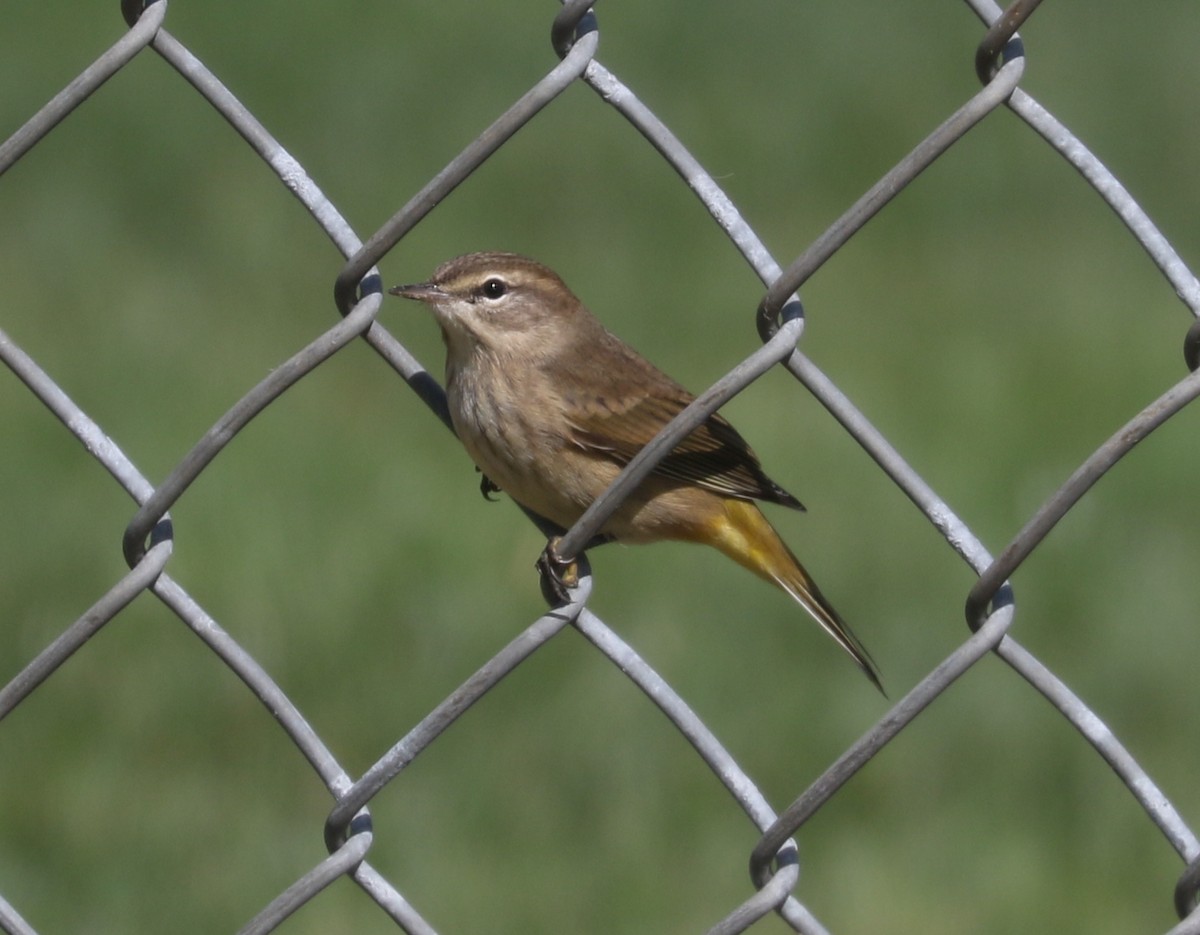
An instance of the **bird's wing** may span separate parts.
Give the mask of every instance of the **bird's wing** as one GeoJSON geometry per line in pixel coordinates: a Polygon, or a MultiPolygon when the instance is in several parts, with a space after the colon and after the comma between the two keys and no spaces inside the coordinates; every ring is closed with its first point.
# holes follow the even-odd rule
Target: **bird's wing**
{"type": "MultiPolygon", "coordinates": [[[[564,403],[572,432],[572,440],[578,447],[604,455],[623,466],[695,397],[623,344],[616,348],[606,348],[589,360],[586,395],[564,394],[564,403]],[[617,379],[613,374],[628,373],[630,364],[635,364],[639,380],[617,379]],[[617,367],[604,351],[622,357],[617,367]]],[[[748,500],[763,500],[802,510],[800,502],[766,475],[749,445],[725,418],[714,413],[656,465],[655,474],[683,482],[695,484],[721,494],[748,500]]]]}

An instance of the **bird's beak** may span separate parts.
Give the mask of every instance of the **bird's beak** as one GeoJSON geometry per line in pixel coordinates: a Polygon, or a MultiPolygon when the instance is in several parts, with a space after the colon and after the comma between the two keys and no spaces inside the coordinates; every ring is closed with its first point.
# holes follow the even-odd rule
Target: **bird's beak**
{"type": "Polygon", "coordinates": [[[420,283],[394,286],[388,290],[389,294],[426,303],[435,301],[439,298],[443,298],[447,295],[441,288],[431,283],[420,283]]]}

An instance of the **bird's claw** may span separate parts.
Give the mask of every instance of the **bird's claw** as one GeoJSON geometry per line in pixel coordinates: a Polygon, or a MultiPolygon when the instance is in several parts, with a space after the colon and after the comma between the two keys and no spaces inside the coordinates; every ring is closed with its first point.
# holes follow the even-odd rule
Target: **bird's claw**
{"type": "Polygon", "coordinates": [[[536,567],[541,575],[541,586],[547,602],[554,606],[560,606],[570,602],[570,590],[579,585],[579,569],[577,561],[573,558],[567,559],[559,555],[557,548],[560,539],[556,537],[550,540],[536,563],[536,567]]]}
{"type": "Polygon", "coordinates": [[[480,491],[484,499],[490,502],[494,502],[494,498],[490,494],[501,492],[501,488],[497,485],[491,479],[476,468],[477,471],[481,474],[480,491]]]}

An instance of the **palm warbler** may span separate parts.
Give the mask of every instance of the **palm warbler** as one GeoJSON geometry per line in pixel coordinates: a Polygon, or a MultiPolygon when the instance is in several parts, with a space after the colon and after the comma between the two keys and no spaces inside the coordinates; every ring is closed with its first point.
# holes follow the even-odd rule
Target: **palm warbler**
{"type": "MultiPolygon", "coordinates": [[[[521,255],[494,252],[463,255],[439,266],[429,281],[391,288],[391,294],[419,301],[432,309],[446,344],[446,388],[451,421],[461,442],[484,475],[484,491],[501,489],[526,508],[567,530],[617,475],[621,468],[695,397],[603,327],[551,269],[521,255]]],[[[724,418],[715,413],[679,444],[610,517],[600,533],[631,544],[668,539],[709,544],[790,595],[822,626],[880,688],[879,674],[871,658],[755,504],[756,499],[802,510],[801,502],[766,476],[750,446],[724,418]]]]}

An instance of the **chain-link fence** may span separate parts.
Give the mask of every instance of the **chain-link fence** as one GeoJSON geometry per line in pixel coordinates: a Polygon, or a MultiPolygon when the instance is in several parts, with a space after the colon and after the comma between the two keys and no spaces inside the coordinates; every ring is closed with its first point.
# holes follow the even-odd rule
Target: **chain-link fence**
{"type": "MultiPolygon", "coordinates": [[[[877,754],[903,745],[904,731],[925,710],[953,704],[954,693],[946,691],[982,660],[997,656],[1012,670],[1005,673],[999,706],[1011,706],[1013,696],[1039,694],[1118,776],[1124,792],[1141,806],[1143,829],[1147,818],[1181,860],[1183,873],[1169,883],[1155,877],[1164,899],[1174,885],[1174,908],[1181,920],[1171,931],[1175,933],[1200,932],[1200,915],[1193,911],[1200,885],[1200,844],[1179,813],[1175,802],[1150,776],[1098,713],[1065,684],[1053,668],[1038,659],[1013,638],[1025,609],[1009,580],[1021,570],[1033,551],[1091,492],[1096,482],[1140,441],[1181,411],[1200,392],[1200,329],[1172,319],[1188,366],[1172,377],[1149,375],[1158,388],[1124,411],[1104,413],[1111,435],[1088,452],[1039,508],[1032,510],[1014,536],[993,554],[968,518],[957,514],[889,439],[855,404],[842,386],[856,381],[853,363],[843,364],[836,381],[816,365],[805,350],[805,316],[796,292],[939,157],[972,139],[973,131],[994,122],[999,114],[1011,115],[1004,129],[1005,135],[1037,140],[1037,158],[1052,151],[1083,178],[1075,184],[1116,213],[1117,221],[1107,217],[1081,219],[1080,224],[1122,225],[1193,315],[1200,311],[1200,285],[1167,239],[1103,163],[1042,104],[1024,90],[1026,55],[1016,31],[1039,3],[1015,2],[1006,12],[983,0],[969,0],[967,6],[987,25],[975,56],[982,89],[942,115],[935,128],[873,184],[791,262],[780,263],[724,191],[722,177],[709,174],[667,123],[638,96],[638,91],[597,59],[609,11],[601,5],[594,13],[588,3],[567,3],[554,13],[550,43],[560,60],[370,236],[362,240],[303,164],[274,137],[236,91],[222,82],[206,65],[206,56],[164,29],[174,11],[165,0],[145,5],[126,2],[123,8],[130,29],[0,146],[0,172],[8,186],[42,185],[47,215],[63,211],[52,187],[56,182],[13,169],[36,163],[40,147],[51,147],[58,133],[85,117],[86,109],[76,110],[91,95],[109,93],[104,84],[127,68],[142,67],[141,77],[168,83],[161,63],[143,65],[151,49],[227,122],[301,203],[311,219],[345,257],[345,265],[335,275],[334,298],[341,318],[286,359],[279,359],[259,382],[245,381],[243,390],[235,346],[226,349],[233,361],[209,360],[198,379],[236,386],[236,402],[205,431],[191,434],[186,426],[175,425],[162,455],[168,467],[162,480],[151,481],[126,453],[126,439],[106,434],[105,422],[89,410],[87,395],[71,389],[90,379],[83,373],[96,356],[88,354],[86,329],[63,319],[59,309],[40,310],[51,344],[68,349],[45,362],[45,354],[31,353],[0,333],[2,359],[40,404],[36,418],[46,422],[46,409],[80,442],[138,506],[123,533],[124,559],[129,573],[96,592],[95,602],[69,626],[53,625],[49,619],[58,611],[50,596],[59,582],[73,574],[66,566],[55,566],[53,555],[39,560],[49,567],[43,580],[9,580],[9,591],[23,593],[22,603],[9,605],[13,612],[25,614],[37,624],[14,623],[7,652],[22,653],[19,659],[6,656],[11,680],[0,690],[0,716],[10,732],[7,741],[0,729],[3,757],[9,764],[42,762],[42,754],[32,750],[19,715],[45,697],[48,688],[68,679],[74,653],[96,652],[105,687],[91,685],[44,703],[39,718],[74,724],[78,718],[78,694],[96,704],[120,694],[117,683],[139,682],[153,698],[155,676],[140,662],[137,671],[121,663],[127,644],[110,660],[103,639],[96,639],[109,623],[117,626],[135,612],[134,602],[147,591],[181,620],[211,652],[194,662],[195,649],[189,648],[189,666],[205,665],[217,658],[259,699],[334,799],[323,829],[329,856],[306,865],[295,855],[307,852],[284,841],[241,850],[229,840],[224,851],[209,851],[211,862],[236,867],[239,878],[292,879],[274,899],[263,899],[261,910],[243,925],[244,933],[291,929],[287,920],[302,906],[307,914],[332,896],[326,888],[343,877],[351,879],[403,932],[426,933],[441,930],[438,915],[422,906],[409,887],[410,876],[440,875],[453,878],[463,890],[485,890],[489,867],[460,861],[471,856],[470,847],[447,843],[441,827],[425,835],[415,829],[435,819],[401,819],[404,833],[389,829],[379,810],[388,808],[387,797],[398,777],[427,752],[450,743],[464,712],[573,628],[641,691],[693,749],[695,757],[673,750],[672,760],[686,760],[688,770],[706,764],[719,781],[733,805],[749,818],[758,840],[747,850],[753,886],[740,904],[732,903],[715,912],[701,897],[704,884],[689,892],[673,892],[672,900],[698,909],[710,932],[736,932],[771,925],[781,919],[792,930],[809,933],[827,931],[815,915],[829,905],[813,899],[805,875],[819,869],[803,859],[809,821],[870,764],[880,770],[877,754]],[[813,683],[813,696],[802,717],[782,716],[798,733],[781,741],[778,736],[739,737],[736,748],[744,752],[736,759],[711,726],[711,718],[699,716],[674,686],[591,608],[605,590],[624,587],[616,574],[593,581],[589,571],[567,606],[553,610],[518,631],[507,645],[490,657],[459,644],[464,658],[484,659],[478,669],[434,707],[418,712],[415,726],[359,772],[344,766],[345,757],[335,755],[340,733],[362,730],[363,723],[377,721],[380,707],[400,692],[395,683],[408,686],[421,677],[419,664],[388,676],[386,666],[357,669],[341,720],[325,714],[321,731],[300,711],[294,692],[281,688],[286,682],[267,670],[286,666],[289,653],[321,653],[320,647],[262,645],[253,655],[231,634],[248,628],[240,622],[236,628],[218,621],[223,615],[199,597],[211,577],[229,576],[233,587],[253,590],[259,567],[276,561],[268,555],[247,559],[248,567],[201,568],[176,573],[187,540],[181,523],[180,556],[169,511],[183,510],[219,456],[232,457],[241,433],[260,414],[284,404],[284,393],[318,377],[323,367],[357,346],[360,337],[394,369],[436,416],[447,421],[446,407],[440,387],[415,356],[377,321],[383,302],[377,264],[423,220],[434,213],[448,195],[478,171],[484,173],[495,164],[489,160],[513,142],[514,133],[538,122],[567,121],[570,116],[545,108],[567,91],[585,84],[608,108],[587,114],[596,135],[640,136],[672,168],[766,288],[756,315],[762,345],[700,395],[697,401],[633,459],[614,486],[605,492],[559,546],[563,554],[573,554],[594,536],[621,500],[653,468],[654,464],[710,413],[756,382],[762,375],[782,367],[832,416],[939,534],[942,547],[957,553],[977,577],[965,596],[968,628],[964,628],[960,642],[908,685],[888,675],[895,670],[890,651],[904,645],[903,636],[885,643],[883,632],[900,618],[856,625],[880,657],[895,703],[853,743],[840,733],[834,743],[845,748],[815,779],[804,779],[816,767],[812,760],[790,760],[782,778],[777,779],[780,801],[773,803],[740,762],[757,746],[806,746],[801,721],[823,716],[824,707],[840,705],[829,693],[861,690],[847,665],[844,672],[830,672],[831,683],[813,683]],[[362,701],[362,689],[372,676],[389,679],[369,704],[362,701]],[[372,851],[386,848],[389,835],[395,848],[384,866],[376,862],[372,851]],[[263,650],[278,662],[264,665],[263,650]]],[[[0,843],[0,926],[11,933],[42,931],[42,918],[59,918],[42,907],[49,902],[87,902],[89,895],[39,878],[27,837],[36,829],[22,829],[0,843]]],[[[1111,628],[1122,635],[1096,640],[1095,651],[1106,654],[1098,666],[1111,672],[1121,661],[1120,642],[1168,640],[1191,621],[1191,607],[1173,609],[1179,619],[1175,625],[1164,619],[1172,610],[1151,602],[1140,603],[1155,587],[1133,558],[1123,559],[1130,569],[1130,602],[1124,607],[1098,607],[1082,600],[1073,612],[1097,616],[1088,622],[1092,629],[1111,628]]],[[[539,854],[536,841],[527,844],[534,857],[517,857],[518,845],[513,846],[513,865],[528,861],[529,893],[503,889],[491,897],[535,907],[526,922],[505,924],[522,930],[589,930],[589,918],[600,927],[608,926],[586,906],[562,910],[572,892],[540,893],[535,882],[537,860],[553,863],[558,855],[539,854]]],[[[145,868],[154,866],[155,854],[142,855],[142,863],[123,863],[122,841],[112,841],[112,852],[79,859],[84,866],[76,870],[84,879],[94,878],[102,888],[111,874],[144,880],[144,886],[205,889],[206,881],[174,879],[156,880],[145,868]]],[[[258,211],[261,177],[247,182],[221,160],[227,151],[201,148],[195,166],[196,214],[180,219],[164,206],[165,223],[194,224],[203,214],[204,185],[244,185],[258,211]]],[[[431,34],[417,22],[422,14],[413,11],[412,33],[403,40],[433,48],[435,56],[454,57],[456,69],[470,69],[474,60],[471,45],[488,43],[489,17],[503,12],[471,13],[475,36],[431,34]]],[[[255,522],[280,525],[292,512],[321,511],[312,503],[272,503],[261,491],[247,492],[226,476],[216,496],[232,510],[255,514],[255,522]]],[[[419,573],[430,577],[442,576],[445,589],[474,574],[462,540],[473,532],[456,530],[439,546],[420,543],[427,556],[419,573]]],[[[830,817],[828,840],[863,831],[863,822],[878,822],[880,813],[924,810],[931,814],[944,805],[952,815],[958,810],[936,796],[925,803],[890,798],[880,791],[872,819],[852,819],[843,810],[830,817]]],[[[303,592],[299,579],[351,571],[332,563],[338,535],[353,537],[358,526],[403,526],[403,520],[390,517],[386,508],[367,515],[344,517],[329,533],[331,562],[324,570],[298,570],[296,591],[303,592]]],[[[156,291],[155,306],[147,315],[167,314],[172,295],[196,284],[162,282],[151,271],[154,262],[131,256],[128,267],[109,271],[122,279],[143,277],[149,290],[156,291]]],[[[105,749],[105,769],[129,776],[119,781],[136,799],[134,775],[155,755],[169,756],[168,750],[140,747],[136,754],[124,749],[105,749]]],[[[915,926],[861,882],[864,904],[853,918],[873,919],[875,928],[906,930],[915,926]]],[[[566,125],[557,150],[544,155],[549,173],[551,162],[586,161],[588,149],[601,144],[577,125],[566,125]]],[[[747,695],[774,707],[782,696],[804,695],[811,688],[800,680],[797,684],[758,682],[744,671],[730,681],[741,681],[747,695]]],[[[1187,701],[1191,684],[1169,685],[1177,704],[1151,719],[1165,719],[1174,722],[1173,742],[1187,748],[1192,729],[1187,701]]],[[[362,58],[342,65],[349,77],[341,77],[340,94],[348,81],[370,86],[372,68],[381,68],[404,54],[398,46],[381,55],[377,66],[368,62],[369,53],[377,50],[365,43],[362,58]]],[[[511,625],[513,611],[496,595],[463,598],[455,613],[506,618],[500,626],[511,625]]],[[[1183,571],[1183,592],[1194,602],[1196,538],[1169,544],[1183,571]]],[[[203,810],[210,794],[177,782],[175,811],[203,810]]],[[[426,121],[406,128],[423,145],[443,152],[444,139],[437,123],[426,121]]],[[[528,555],[507,545],[491,551],[500,563],[509,564],[510,552],[519,552],[519,580],[524,587],[532,576],[531,564],[538,550],[528,555]]],[[[972,372],[942,393],[987,394],[988,374],[972,372]]],[[[486,701],[496,709],[495,719],[529,717],[527,711],[498,693],[486,701]]],[[[447,122],[475,120],[470,103],[442,100],[447,122]]],[[[998,756],[987,768],[1001,775],[1019,759],[1036,759],[1037,750],[998,756]]],[[[1189,180],[1194,148],[1176,175],[1177,197],[1190,204],[1189,180]]],[[[762,149],[767,161],[785,157],[773,151],[770,132],[742,142],[742,147],[762,149]]],[[[376,600],[380,615],[390,619],[394,607],[414,598],[399,591],[376,600]]],[[[1075,918],[1080,902],[1090,897],[1065,891],[1058,894],[1064,918],[1075,918]]],[[[591,251],[604,250],[601,231],[552,235],[570,241],[576,235],[591,251]]],[[[26,482],[19,476],[8,479],[14,519],[9,529],[22,529],[15,515],[26,482]]],[[[467,828],[484,822],[490,810],[464,805],[458,818],[467,828]]],[[[63,822],[102,809],[99,801],[63,806],[63,822]]],[[[947,910],[947,930],[981,930],[971,917],[947,910]]],[[[139,164],[155,158],[154,152],[129,151],[131,184],[138,185],[139,164]]],[[[87,487],[69,514],[78,525],[97,491],[87,487]]],[[[286,756],[281,746],[264,750],[285,772],[297,769],[295,756],[286,756]]],[[[623,925],[635,931],[658,929],[631,907],[623,925]]],[[[689,585],[675,577],[659,583],[659,589],[675,592],[661,598],[670,603],[689,585]]],[[[154,401],[135,393],[135,398],[105,402],[104,406],[152,407],[154,401]]],[[[414,437],[407,427],[372,423],[369,432],[414,437]]],[[[35,823],[39,837],[49,838],[51,847],[60,833],[45,817],[35,823]]],[[[212,822],[233,826],[253,820],[241,814],[215,813],[212,822]]],[[[600,861],[620,879],[623,856],[618,850],[600,861]]],[[[1131,515],[1128,545],[1137,549],[1145,534],[1135,530],[1142,521],[1131,515]]],[[[741,626],[741,595],[720,612],[741,626]]],[[[222,225],[250,224],[251,210],[241,217],[210,219],[217,231],[222,225]]],[[[1097,363],[1097,383],[1119,366],[1123,357],[1097,363]]],[[[340,620],[335,638],[354,642],[353,621],[340,620]]],[[[539,732],[551,721],[510,727],[509,744],[521,731],[539,732]]],[[[280,600],[302,613],[305,601],[264,593],[262,601],[280,600]]],[[[342,158],[352,161],[359,140],[340,140],[342,158]]],[[[1080,848],[1102,846],[1103,836],[1079,834],[1080,848]]],[[[827,650],[815,641],[790,647],[798,654],[827,650]]],[[[262,295],[251,297],[238,316],[254,316],[262,295]]],[[[417,92],[436,103],[442,90],[431,83],[417,92]]],[[[270,801],[275,795],[268,777],[254,793],[270,801]]],[[[397,461],[415,454],[395,448],[378,457],[397,461]]],[[[985,813],[992,805],[987,801],[968,801],[961,807],[985,813]]],[[[641,550],[630,561],[656,563],[655,551],[641,550]]],[[[602,298],[578,289],[603,318],[602,298]]],[[[13,552],[32,546],[25,534],[14,534],[13,552]]],[[[987,867],[990,840],[978,840],[981,865],[987,867]]],[[[350,929],[368,927],[377,913],[346,923],[350,929]]],[[[1161,296],[1144,294],[1162,285],[1146,284],[1140,302],[1161,302],[1161,296]]],[[[1073,540],[1072,549],[1085,554],[1091,545],[1086,536],[1073,540]]],[[[408,281],[428,273],[431,267],[406,267],[408,281]]],[[[732,578],[727,586],[733,590],[753,587],[749,579],[732,578]]],[[[659,610],[659,616],[676,617],[675,625],[691,611],[659,610]]],[[[573,712],[572,728],[586,735],[589,727],[573,712]]],[[[29,95],[10,87],[4,95],[27,103],[29,95]]],[[[1090,355],[1087,333],[1072,353],[1090,355]]],[[[823,581],[829,578],[832,557],[820,561],[823,581]]],[[[394,700],[405,708],[423,703],[412,696],[394,700]]],[[[66,515],[55,534],[66,538],[71,533],[66,515]]],[[[721,103],[706,105],[711,119],[720,119],[721,103]]],[[[205,322],[176,323],[173,327],[204,330],[205,322]]],[[[580,791],[578,803],[584,812],[589,806],[589,790],[580,791]]],[[[400,490],[397,499],[425,497],[420,491],[400,490]]],[[[5,223],[7,239],[16,240],[24,233],[5,223]]],[[[508,246],[464,241],[460,253],[480,246],[508,246]]],[[[659,262],[664,279],[673,277],[669,260],[659,262]]],[[[1077,645],[1073,651],[1084,656],[1093,653],[1093,645],[1077,645]]],[[[62,180],[67,200],[74,185],[88,181],[62,180]]],[[[913,863],[929,863],[928,853],[911,853],[913,863]]],[[[1134,120],[1128,111],[1113,111],[1113,120],[1134,120]]],[[[24,793],[14,788],[4,790],[8,799],[21,799],[24,793]]],[[[688,622],[689,627],[720,626],[718,621],[688,622]]],[[[803,61],[793,66],[799,82],[810,79],[803,76],[803,61]]],[[[633,795],[640,784],[656,780],[646,775],[629,787],[633,795]]],[[[236,693],[229,683],[221,683],[217,695],[236,693]]],[[[4,395],[13,398],[20,390],[11,380],[4,395]]],[[[1055,743],[1066,745],[1074,742],[1061,730],[1055,743]]],[[[466,768],[486,773],[488,759],[466,768]]],[[[1190,478],[1194,457],[1178,469],[1190,478]]],[[[1088,823],[1103,824],[1105,814],[1090,814],[1088,823]]],[[[552,706],[552,700],[539,698],[533,710],[552,706]]],[[[1088,275],[1102,275],[1102,261],[1097,260],[1088,275]]],[[[777,429],[785,439],[794,433],[787,423],[777,429]]],[[[1062,607],[1045,610],[1047,626],[1062,607]]],[[[891,867],[894,876],[905,878],[909,868],[891,867]]],[[[940,843],[931,835],[923,846],[936,850],[940,843]]],[[[691,10],[689,18],[705,18],[705,9],[691,10]]],[[[533,55],[533,40],[519,53],[526,57],[533,55]]],[[[686,30],[692,22],[675,22],[671,29],[686,30]]],[[[541,781],[554,785],[555,777],[542,771],[541,781]]],[[[579,278],[555,263],[571,283],[579,278]]],[[[413,627],[420,626],[419,610],[408,620],[413,627]]],[[[659,842],[664,853],[671,853],[672,841],[659,842]]],[[[392,538],[402,542],[406,531],[399,527],[392,538]]],[[[661,288],[678,292],[680,283],[667,283],[661,288]]],[[[375,555],[380,565],[394,560],[387,555],[375,555]]],[[[789,17],[804,17],[802,7],[787,13],[789,17]]],[[[471,511],[483,511],[483,502],[471,502],[471,511]]],[[[678,929],[692,930],[681,914],[678,929]]],[[[210,738],[215,749],[222,749],[222,738],[210,738]]],[[[615,819],[608,807],[603,820],[611,824],[615,819]]],[[[1006,193],[1006,199],[1021,199],[1020,191],[1006,193]]],[[[518,197],[536,200],[537,193],[523,192],[518,197]]],[[[162,927],[178,927],[171,919],[162,919],[162,927]]],[[[975,901],[969,888],[964,891],[964,901],[975,901]]],[[[1037,217],[1037,193],[1029,195],[1037,217]]],[[[344,400],[348,417],[356,403],[344,400]]],[[[956,355],[954,346],[941,349],[945,355],[956,355]]],[[[526,789],[525,796],[536,798],[537,788],[526,789]]],[[[671,184],[665,173],[654,184],[671,184]]],[[[514,514],[496,521],[515,524],[514,514]]],[[[326,431],[324,426],[311,426],[314,435],[326,431]]],[[[611,15],[620,20],[621,8],[614,6],[611,15]]],[[[225,147],[227,132],[213,146],[225,147]]],[[[638,341],[652,358],[656,350],[638,341]]],[[[44,775],[41,780],[52,787],[56,780],[44,775]]],[[[687,87],[689,78],[679,78],[678,88],[687,87]]],[[[794,395],[795,384],[778,392],[794,395]]],[[[92,581],[97,570],[80,573],[92,581]]],[[[471,491],[469,480],[454,483],[471,491]]],[[[1003,877],[1003,868],[984,872],[1003,877]]],[[[1027,863],[1019,854],[1014,860],[1019,867],[1027,863]]],[[[36,239],[37,231],[24,231],[25,237],[36,239]]],[[[887,777],[878,779],[881,788],[890,785],[887,777]]],[[[220,257],[199,258],[219,265],[220,257]]],[[[30,775],[38,774],[39,766],[29,765],[30,775]]],[[[89,918],[86,908],[73,918],[89,918]]],[[[778,473],[769,457],[767,470],[778,473]]],[[[160,127],[164,139],[173,129],[160,127]]],[[[672,327],[687,328],[683,318],[672,327]]],[[[747,60],[743,68],[754,69],[755,63],[747,60]]],[[[978,219],[981,228],[989,224],[985,217],[978,219]]],[[[402,463],[386,469],[404,471],[402,463]]],[[[946,755],[963,755],[951,747],[946,755]]],[[[1149,925],[1150,930],[1165,930],[1161,925],[1149,925]]],[[[1135,708],[1137,698],[1124,697],[1135,708]]],[[[478,747],[478,735],[467,746],[478,747]]],[[[1182,769],[1194,768],[1185,758],[1182,769]]],[[[1194,533],[1195,523],[1183,516],[1194,533]]],[[[822,81],[838,80],[824,73],[822,81]]],[[[638,713],[650,718],[650,708],[638,713]]]]}

